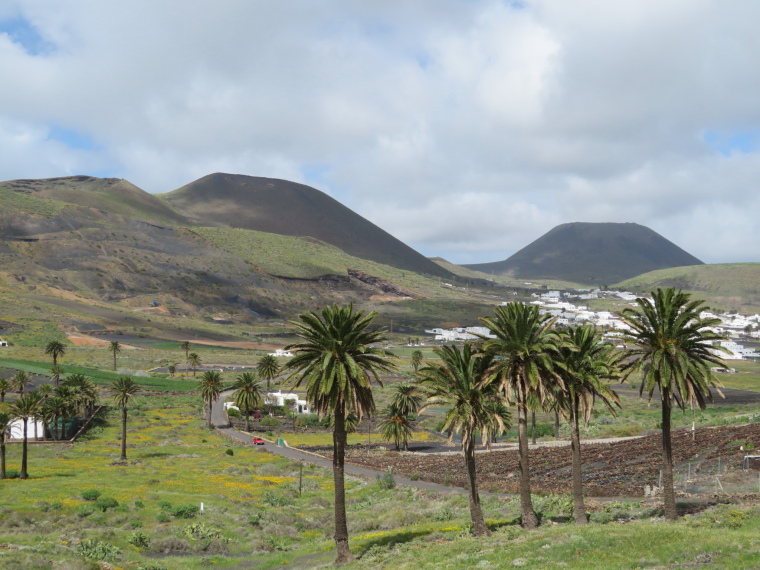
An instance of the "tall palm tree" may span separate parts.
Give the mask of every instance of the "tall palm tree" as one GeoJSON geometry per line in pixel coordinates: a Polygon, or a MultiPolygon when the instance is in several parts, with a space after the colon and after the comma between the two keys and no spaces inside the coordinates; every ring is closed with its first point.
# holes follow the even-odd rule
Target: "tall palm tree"
{"type": "Polygon", "coordinates": [[[57,388],[59,385],[60,378],[65,372],[64,368],[58,365],[51,367],[50,372],[54,385],[57,388]]]}
{"type": "Polygon", "coordinates": [[[191,343],[188,341],[183,341],[180,345],[180,349],[184,351],[185,353],[185,360],[188,361],[189,359],[189,351],[191,347],[191,343]]]}
{"type": "Polygon", "coordinates": [[[259,389],[258,380],[255,373],[251,372],[245,372],[236,377],[236,381],[233,387],[236,391],[233,394],[235,405],[245,414],[246,432],[250,432],[249,419],[250,413],[262,405],[262,397],[259,389]]]}
{"type": "Polygon", "coordinates": [[[45,350],[45,355],[50,355],[53,359],[53,366],[57,366],[58,362],[58,358],[65,355],[66,349],[65,345],[59,341],[53,340],[47,343],[45,350]]]}
{"type": "Polygon", "coordinates": [[[63,425],[63,430],[65,430],[65,420],[71,412],[70,404],[62,397],[58,395],[53,395],[46,400],[43,406],[43,412],[49,423],[52,427],[52,435],[55,440],[61,439],[61,433],[58,428],[59,420],[61,420],[63,425]]]}
{"type": "Polygon", "coordinates": [[[562,333],[569,342],[560,348],[561,362],[561,374],[565,381],[565,390],[557,399],[560,408],[566,411],[570,421],[572,466],[572,489],[574,505],[574,517],[576,525],[585,525],[587,521],[583,496],[582,477],[582,467],[579,426],[582,421],[587,426],[596,400],[600,400],[614,416],[615,412],[614,404],[620,407],[619,396],[604,381],[617,377],[617,370],[612,354],[613,346],[602,341],[594,325],[570,327],[562,333]]]}
{"type": "Polygon", "coordinates": [[[280,371],[280,366],[275,356],[269,354],[261,357],[258,362],[257,367],[257,371],[260,378],[266,380],[266,389],[268,393],[270,389],[270,381],[278,375],[280,371]]]}
{"type": "Polygon", "coordinates": [[[117,341],[110,341],[109,349],[113,354],[113,369],[115,372],[117,368],[116,363],[116,358],[117,354],[121,352],[121,344],[117,341]]]}
{"type": "Polygon", "coordinates": [[[66,425],[68,419],[76,415],[76,411],[78,407],[80,394],[77,388],[62,383],[54,392],[54,397],[60,398],[64,402],[63,413],[59,417],[61,421],[61,430],[59,435],[60,439],[66,439],[67,436],[66,425]]]}
{"type": "Polygon", "coordinates": [[[414,368],[416,374],[419,368],[419,367],[423,360],[423,353],[419,350],[414,350],[411,355],[411,361],[414,368]]]}
{"type": "Polygon", "coordinates": [[[121,445],[121,454],[120,461],[127,461],[126,445],[127,427],[127,407],[130,399],[138,393],[139,389],[139,385],[129,376],[120,376],[109,385],[109,390],[114,400],[115,404],[121,408],[122,422],[121,445]]]}
{"type": "Polygon", "coordinates": [[[215,371],[205,371],[199,381],[199,390],[202,398],[208,407],[208,427],[212,429],[212,408],[213,402],[217,400],[222,390],[221,376],[219,372],[215,371]]]}
{"type": "Polygon", "coordinates": [[[201,366],[201,359],[198,354],[193,352],[189,354],[187,361],[189,365],[193,370],[193,376],[196,376],[196,372],[197,368],[201,366]]]}
{"type": "Polygon", "coordinates": [[[9,381],[5,378],[0,378],[0,403],[4,403],[6,393],[11,389],[9,381]]]}
{"type": "Polygon", "coordinates": [[[472,533],[477,536],[486,536],[490,534],[483,517],[477,485],[475,453],[475,437],[479,431],[484,441],[493,434],[503,433],[509,426],[504,421],[503,409],[495,414],[494,401],[498,399],[498,375],[493,354],[478,354],[468,343],[461,350],[455,346],[445,346],[434,351],[442,362],[429,364],[420,370],[419,387],[427,396],[426,406],[443,405],[450,407],[444,418],[443,430],[448,432],[450,439],[456,432],[460,434],[468,477],[470,510],[473,525],[472,533]]]}
{"type": "Polygon", "coordinates": [[[29,384],[30,380],[29,375],[26,371],[18,370],[11,379],[10,383],[13,390],[17,392],[19,395],[23,395],[25,386],[29,384]]]}
{"type": "Polygon", "coordinates": [[[94,408],[98,398],[98,388],[92,380],[83,374],[71,374],[63,381],[62,386],[70,387],[73,391],[73,399],[78,407],[81,407],[81,412],[83,416],[89,416],[94,408]]]}
{"type": "Polygon", "coordinates": [[[496,338],[487,339],[484,344],[485,349],[504,358],[499,362],[502,378],[502,387],[507,397],[516,403],[518,415],[518,446],[520,469],[520,493],[523,528],[536,528],[539,521],[532,506],[527,426],[528,399],[531,392],[541,402],[550,398],[553,386],[562,383],[555,371],[555,360],[557,356],[556,334],[550,329],[554,321],[549,314],[541,315],[537,306],[515,301],[503,306],[496,307],[494,317],[484,317],[480,320],[496,338]]]}
{"type": "Polygon", "coordinates": [[[399,409],[392,405],[387,408],[379,425],[380,432],[383,439],[394,443],[396,451],[400,451],[402,447],[406,450],[408,449],[408,441],[412,435],[412,423],[407,416],[400,413],[399,409]]]}
{"type": "Polygon", "coordinates": [[[621,361],[625,380],[634,372],[641,372],[640,394],[647,393],[651,401],[655,391],[659,392],[662,412],[663,490],[665,517],[669,520],[675,520],[677,515],[673,485],[673,473],[671,439],[671,412],[674,404],[684,411],[686,405],[694,403],[701,409],[706,408],[706,400],[713,400],[709,387],[720,385],[710,369],[711,365],[725,367],[723,361],[715,353],[711,343],[722,338],[707,329],[720,323],[716,318],[701,318],[700,313],[709,309],[702,300],[690,300],[690,295],[679,290],[659,288],[652,293],[652,299],[636,299],[637,308],[627,308],[619,315],[631,329],[621,361]]]}
{"type": "Polygon", "coordinates": [[[21,418],[23,422],[22,457],[19,479],[28,479],[27,465],[28,451],[28,437],[27,430],[29,418],[35,417],[39,412],[40,401],[32,394],[22,394],[11,406],[11,413],[17,417],[21,418]]]}
{"type": "Polygon", "coordinates": [[[14,418],[13,414],[6,412],[0,412],[0,480],[7,478],[6,477],[6,444],[14,418]]]}
{"type": "Polygon", "coordinates": [[[385,339],[380,329],[368,330],[377,313],[354,312],[353,305],[344,306],[335,305],[326,307],[320,313],[310,312],[300,315],[300,322],[292,322],[300,342],[288,346],[285,350],[296,350],[296,355],[286,364],[296,387],[306,382],[307,399],[320,416],[332,415],[334,420],[333,437],[333,461],[335,504],[335,542],[338,555],[336,563],[341,564],[354,558],[349,549],[345,502],[344,467],[346,439],[346,419],[352,412],[359,418],[374,411],[375,405],[370,382],[373,377],[379,384],[379,373],[397,369],[389,359],[395,355],[376,346],[385,339]]]}

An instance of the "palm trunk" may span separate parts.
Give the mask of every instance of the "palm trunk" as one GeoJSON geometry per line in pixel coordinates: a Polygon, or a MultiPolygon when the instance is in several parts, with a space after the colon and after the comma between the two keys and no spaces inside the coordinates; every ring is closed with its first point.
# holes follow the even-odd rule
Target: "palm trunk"
{"type": "Polygon", "coordinates": [[[554,423],[554,437],[555,439],[559,439],[560,420],[559,415],[559,411],[555,409],[554,416],[555,414],[554,423]]]}
{"type": "Polygon", "coordinates": [[[520,470],[520,496],[522,516],[522,526],[527,529],[532,529],[538,527],[538,521],[532,505],[530,480],[529,457],[527,425],[527,410],[524,387],[520,385],[518,393],[518,442],[520,470]]]}
{"type": "Polygon", "coordinates": [[[115,372],[117,368],[116,367],[117,363],[116,362],[116,353],[114,350],[113,359],[113,369],[115,372]]]}
{"type": "Polygon", "coordinates": [[[22,452],[21,471],[19,477],[21,479],[28,479],[27,467],[28,441],[27,435],[27,431],[28,419],[24,416],[23,423],[23,429],[22,452]]]}
{"type": "Polygon", "coordinates": [[[126,447],[127,425],[127,407],[123,405],[122,410],[122,417],[121,452],[121,461],[127,461],[126,447]]]}
{"type": "Polygon", "coordinates": [[[334,487],[335,497],[334,511],[335,525],[335,533],[334,537],[338,556],[335,564],[340,565],[355,560],[349,549],[345,499],[344,474],[344,459],[347,436],[345,428],[345,420],[344,411],[338,406],[335,410],[335,420],[333,436],[334,449],[333,454],[334,487]]]}
{"type": "Polygon", "coordinates": [[[586,515],[583,495],[582,474],[582,466],[579,429],[579,406],[578,397],[574,396],[571,402],[570,418],[571,424],[571,444],[572,466],[572,489],[574,509],[574,519],[576,525],[583,525],[587,524],[587,519],[586,515]]]}
{"type": "Polygon", "coordinates": [[[0,442],[0,480],[6,479],[6,449],[5,436],[0,442]]]}
{"type": "Polygon", "coordinates": [[[468,438],[466,445],[462,445],[465,458],[465,465],[467,470],[469,487],[469,498],[471,517],[473,526],[472,533],[475,536],[490,536],[491,534],[485,523],[481,507],[477,485],[476,475],[475,452],[474,438],[468,438]]]}
{"type": "Polygon", "coordinates": [[[535,446],[537,442],[536,437],[536,416],[535,411],[531,411],[531,415],[532,431],[531,430],[532,444],[535,446]]]}
{"type": "Polygon", "coordinates": [[[250,412],[247,408],[244,413],[245,413],[246,428],[245,426],[245,428],[246,432],[250,432],[250,418],[249,416],[250,412]]]}
{"type": "Polygon", "coordinates": [[[212,417],[212,408],[213,402],[209,400],[208,407],[208,427],[209,429],[213,428],[212,417]]]}
{"type": "Polygon", "coordinates": [[[672,521],[677,520],[677,514],[673,481],[672,449],[671,444],[671,412],[669,391],[664,390],[662,396],[662,439],[663,461],[663,488],[664,514],[666,519],[672,521]]]}

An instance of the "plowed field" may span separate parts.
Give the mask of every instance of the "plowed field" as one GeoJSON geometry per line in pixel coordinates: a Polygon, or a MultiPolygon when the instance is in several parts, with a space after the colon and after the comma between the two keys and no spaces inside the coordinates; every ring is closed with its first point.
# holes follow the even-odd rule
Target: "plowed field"
{"type": "MultiPolygon", "coordinates": [[[[661,436],[657,434],[636,439],[609,443],[599,443],[582,446],[584,488],[588,496],[607,497],[641,497],[645,485],[656,485],[661,467],[661,436]]],[[[746,452],[740,450],[737,441],[749,441],[760,447],[760,424],[697,429],[694,442],[690,431],[673,432],[674,465],[678,467],[690,463],[692,476],[699,476],[701,469],[714,466],[720,457],[724,469],[733,470],[740,469],[746,452]]],[[[394,473],[408,477],[418,475],[421,480],[466,487],[466,475],[461,455],[416,455],[384,451],[370,451],[365,448],[353,448],[347,451],[346,461],[382,470],[392,467],[394,473]]],[[[530,449],[531,482],[535,493],[569,493],[571,485],[571,467],[570,446],[557,447],[536,447],[530,449]]],[[[482,490],[514,493],[518,491],[519,479],[518,455],[516,451],[495,451],[477,454],[478,481],[482,490]]],[[[755,462],[756,469],[760,462],[755,462]]]]}

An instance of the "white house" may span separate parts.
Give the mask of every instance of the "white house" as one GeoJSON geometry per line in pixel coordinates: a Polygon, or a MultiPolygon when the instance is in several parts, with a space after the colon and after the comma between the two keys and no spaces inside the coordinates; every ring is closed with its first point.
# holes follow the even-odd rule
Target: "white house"
{"type": "Polygon", "coordinates": [[[285,351],[282,349],[276,349],[274,353],[269,353],[270,356],[281,357],[294,357],[293,353],[289,352],[290,351],[285,351]]]}
{"type": "Polygon", "coordinates": [[[266,394],[265,399],[267,404],[278,406],[287,406],[286,401],[291,400],[296,400],[295,409],[297,414],[310,414],[314,412],[306,401],[300,398],[299,395],[292,392],[283,393],[280,389],[278,392],[271,392],[266,394]]]}
{"type": "Polygon", "coordinates": [[[4,341],[1,337],[0,340],[0,347],[7,347],[8,345],[7,341],[4,341]]]}
{"type": "MultiPolygon", "coordinates": [[[[44,426],[43,422],[39,421],[36,422],[36,433],[35,430],[35,421],[31,420],[27,420],[27,438],[32,439],[38,436],[42,438],[44,434],[44,426]]],[[[19,440],[23,439],[23,419],[16,419],[11,423],[10,434],[10,439],[15,439],[19,440]]]]}

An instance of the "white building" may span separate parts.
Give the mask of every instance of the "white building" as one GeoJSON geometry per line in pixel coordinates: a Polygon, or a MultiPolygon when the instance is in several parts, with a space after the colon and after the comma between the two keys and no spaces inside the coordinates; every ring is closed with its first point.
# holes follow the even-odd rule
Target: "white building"
{"type": "Polygon", "coordinates": [[[291,400],[295,400],[295,411],[299,414],[308,414],[315,413],[306,401],[300,398],[299,395],[292,392],[283,393],[280,389],[278,392],[271,392],[266,394],[265,399],[267,404],[284,407],[287,406],[286,401],[291,400]]]}
{"type": "Polygon", "coordinates": [[[293,353],[289,352],[290,351],[285,351],[282,349],[276,349],[274,353],[269,353],[270,356],[281,357],[294,357],[293,353]]]}
{"type": "MultiPolygon", "coordinates": [[[[37,436],[42,438],[44,434],[44,423],[38,420],[35,427],[35,421],[31,420],[27,420],[27,439],[33,439],[37,436]],[[34,431],[36,426],[36,432],[34,431]]],[[[10,434],[10,439],[22,440],[24,431],[23,428],[23,419],[16,419],[11,423],[10,434]]]]}
{"type": "Polygon", "coordinates": [[[6,341],[1,338],[0,339],[0,347],[7,347],[8,345],[7,341],[6,341]]]}

